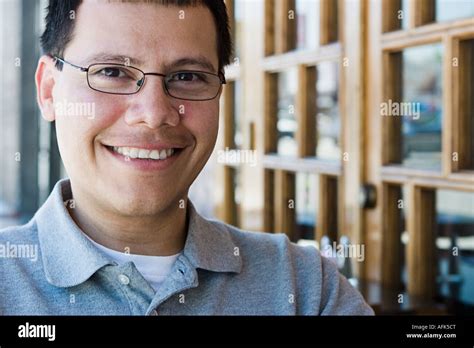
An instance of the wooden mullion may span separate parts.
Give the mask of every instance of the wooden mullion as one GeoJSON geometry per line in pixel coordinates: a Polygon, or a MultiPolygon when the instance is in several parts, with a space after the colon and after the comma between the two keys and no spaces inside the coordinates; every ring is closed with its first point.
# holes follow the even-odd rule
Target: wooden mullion
{"type": "Polygon", "coordinates": [[[320,9],[319,13],[320,19],[320,44],[324,45],[338,40],[338,0],[320,0],[320,9]]]}
{"type": "Polygon", "coordinates": [[[275,197],[274,193],[275,187],[275,178],[274,171],[269,169],[264,169],[264,209],[263,230],[267,232],[275,232],[274,220],[275,212],[274,206],[275,202],[275,197]]]}
{"type": "Polygon", "coordinates": [[[402,215],[399,203],[402,198],[402,191],[400,186],[391,184],[384,183],[382,186],[382,213],[383,217],[382,236],[382,248],[381,253],[382,257],[381,268],[381,281],[383,286],[398,289],[401,287],[401,267],[402,245],[401,241],[402,223],[402,215]]]}
{"type": "Polygon", "coordinates": [[[433,298],[435,294],[436,284],[436,272],[437,268],[436,263],[436,235],[437,231],[436,224],[436,193],[434,189],[423,188],[410,184],[408,188],[409,209],[406,213],[409,238],[407,253],[408,282],[407,286],[409,294],[423,297],[428,300],[433,298]]]}
{"type": "MultiPolygon", "coordinates": [[[[384,64],[384,72],[386,75],[383,84],[383,102],[388,103],[390,99],[393,102],[400,102],[403,96],[402,87],[402,77],[403,59],[402,52],[386,52],[383,54],[384,64]]],[[[400,117],[382,116],[382,125],[383,125],[381,134],[384,146],[382,148],[382,154],[383,164],[401,163],[402,159],[402,140],[401,131],[402,123],[400,117]]]]}
{"type": "Polygon", "coordinates": [[[341,56],[342,48],[341,43],[335,42],[314,50],[296,50],[273,56],[263,58],[260,65],[265,72],[279,72],[293,67],[297,65],[302,64],[309,66],[332,60],[333,61],[339,61],[343,58],[341,56]]]}
{"type": "Polygon", "coordinates": [[[296,136],[298,145],[298,156],[303,157],[314,156],[316,144],[315,142],[316,136],[316,66],[308,67],[304,65],[298,65],[298,76],[299,92],[296,97],[296,103],[298,127],[296,136]]]}
{"type": "Polygon", "coordinates": [[[381,18],[382,22],[382,32],[387,32],[401,29],[401,21],[398,17],[398,13],[401,9],[402,1],[400,0],[383,0],[382,3],[382,14],[381,18]]]}
{"type": "Polygon", "coordinates": [[[452,173],[455,165],[452,160],[452,156],[454,145],[453,140],[452,142],[454,132],[453,121],[454,121],[453,116],[454,106],[452,102],[453,100],[453,92],[454,87],[453,82],[453,74],[452,59],[454,52],[454,44],[452,38],[448,35],[444,35],[442,43],[445,51],[445,57],[443,60],[442,69],[442,111],[443,109],[441,140],[442,140],[441,149],[441,174],[445,177],[452,173]]]}
{"type": "Polygon", "coordinates": [[[224,194],[223,209],[222,213],[224,222],[237,226],[237,209],[235,201],[235,189],[234,184],[235,168],[227,166],[224,166],[224,194]]]}
{"type": "Polygon", "coordinates": [[[328,237],[333,241],[337,241],[338,237],[338,181],[336,177],[325,175],[319,175],[319,195],[318,199],[319,201],[318,205],[319,209],[317,216],[316,238],[319,243],[324,235],[328,237]]]}
{"type": "Polygon", "coordinates": [[[264,153],[277,153],[277,117],[278,83],[278,75],[273,73],[266,73],[264,77],[264,153]]]}
{"type": "Polygon", "coordinates": [[[281,156],[274,154],[265,154],[262,159],[262,163],[265,168],[272,169],[277,169],[295,172],[304,172],[319,173],[336,176],[343,174],[341,164],[335,161],[320,160],[314,157],[306,158],[290,157],[286,157],[283,162],[281,156]]]}
{"type": "Polygon", "coordinates": [[[296,17],[295,0],[281,0],[276,2],[275,21],[275,53],[283,53],[292,50],[296,47],[296,17]]]}
{"type": "Polygon", "coordinates": [[[264,19],[265,23],[264,40],[264,55],[267,56],[271,55],[275,53],[275,0],[266,0],[264,4],[264,19]]]}
{"type": "Polygon", "coordinates": [[[234,136],[235,132],[234,116],[235,108],[235,102],[234,98],[235,94],[235,82],[230,82],[225,85],[223,93],[224,93],[224,111],[223,109],[224,117],[224,148],[235,148],[234,136]]]}
{"type": "Polygon", "coordinates": [[[280,170],[275,171],[275,217],[275,232],[282,232],[286,234],[290,240],[294,241],[295,237],[296,228],[295,205],[295,175],[296,174],[280,170]]]}
{"type": "MultiPolygon", "coordinates": [[[[453,95],[453,126],[452,130],[453,134],[452,138],[453,152],[457,152],[457,161],[452,161],[454,171],[474,169],[474,119],[473,115],[474,105],[474,69],[473,65],[474,57],[474,38],[466,40],[455,40],[453,52],[454,58],[458,60],[456,67],[452,67],[453,71],[453,87],[452,91],[453,95]]],[[[454,63],[451,60],[450,64],[454,63]]]]}
{"type": "Polygon", "coordinates": [[[434,22],[436,19],[435,12],[436,8],[435,4],[435,0],[417,0],[415,1],[410,1],[410,12],[409,27],[413,28],[434,22]]]}

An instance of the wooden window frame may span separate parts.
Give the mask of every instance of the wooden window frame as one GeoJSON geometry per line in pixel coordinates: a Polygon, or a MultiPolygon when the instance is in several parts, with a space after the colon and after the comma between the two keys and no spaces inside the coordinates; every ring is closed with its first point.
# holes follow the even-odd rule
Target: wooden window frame
{"type": "MultiPolygon", "coordinates": [[[[458,151],[460,156],[471,153],[465,142],[459,139],[459,134],[470,126],[465,119],[466,111],[473,107],[458,94],[469,83],[462,79],[473,72],[464,64],[454,70],[452,64],[453,57],[466,62],[470,53],[459,52],[462,42],[473,38],[472,18],[462,18],[447,22],[432,22],[434,15],[430,8],[420,15],[420,3],[410,8],[410,17],[408,28],[400,31],[400,21],[393,15],[400,6],[400,0],[386,0],[382,2],[374,2],[370,4],[367,37],[369,44],[367,55],[369,70],[368,106],[370,123],[367,135],[374,137],[368,140],[366,152],[372,147],[368,162],[367,179],[377,185],[380,203],[375,210],[364,213],[368,228],[368,238],[366,272],[371,280],[379,281],[382,287],[401,292],[400,231],[400,210],[397,206],[397,201],[401,196],[401,186],[408,188],[408,196],[403,198],[409,209],[405,210],[406,226],[409,236],[409,242],[406,248],[407,284],[410,305],[404,309],[418,310],[415,299],[432,299],[435,293],[436,260],[434,227],[436,222],[436,190],[444,189],[474,192],[474,173],[466,163],[452,163],[452,151],[458,151]],[[398,136],[394,130],[398,125],[380,116],[380,103],[399,94],[400,80],[386,66],[399,66],[400,62],[394,54],[406,48],[440,42],[443,46],[443,86],[442,169],[439,173],[387,164],[391,159],[398,159],[400,155],[396,150],[384,148],[398,136]]],[[[392,295],[389,301],[393,305],[396,301],[392,295]]]]}

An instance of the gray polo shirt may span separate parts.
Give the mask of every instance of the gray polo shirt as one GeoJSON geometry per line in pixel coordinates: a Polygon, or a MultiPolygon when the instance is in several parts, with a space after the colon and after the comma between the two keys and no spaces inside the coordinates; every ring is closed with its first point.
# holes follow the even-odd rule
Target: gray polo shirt
{"type": "Polygon", "coordinates": [[[107,259],[81,232],[70,216],[65,206],[72,198],[69,180],[59,181],[50,196],[28,224],[0,230],[0,314],[5,315],[339,315],[369,315],[374,313],[360,295],[338,271],[334,263],[320,255],[315,248],[298,246],[292,243],[282,234],[246,232],[220,222],[206,220],[197,213],[192,204],[188,205],[189,227],[184,249],[158,292],[155,292],[131,262],[119,265],[107,259]]]}

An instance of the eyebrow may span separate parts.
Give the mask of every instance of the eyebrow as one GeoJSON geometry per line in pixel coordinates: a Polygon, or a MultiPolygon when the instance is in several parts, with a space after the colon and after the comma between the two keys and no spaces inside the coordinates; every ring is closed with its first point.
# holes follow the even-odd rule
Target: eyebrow
{"type": "MultiPolygon", "coordinates": [[[[165,64],[165,69],[168,70],[176,69],[188,65],[198,66],[203,69],[214,72],[217,70],[215,67],[205,56],[200,55],[195,57],[183,57],[169,63],[165,64]]],[[[90,63],[112,62],[118,62],[122,64],[128,63],[135,66],[141,66],[145,63],[141,60],[133,57],[122,55],[113,54],[105,53],[98,53],[88,57],[86,61],[90,63]]]]}
{"type": "Polygon", "coordinates": [[[109,61],[119,62],[122,64],[128,63],[131,65],[141,65],[143,62],[140,60],[129,56],[113,54],[105,53],[98,53],[87,57],[86,61],[87,61],[92,64],[92,63],[111,62],[109,61]]]}
{"type": "Polygon", "coordinates": [[[167,70],[168,69],[173,69],[188,65],[198,66],[205,70],[211,71],[212,72],[216,72],[217,69],[214,66],[206,57],[202,56],[198,56],[196,57],[186,57],[178,59],[166,65],[167,70]]]}

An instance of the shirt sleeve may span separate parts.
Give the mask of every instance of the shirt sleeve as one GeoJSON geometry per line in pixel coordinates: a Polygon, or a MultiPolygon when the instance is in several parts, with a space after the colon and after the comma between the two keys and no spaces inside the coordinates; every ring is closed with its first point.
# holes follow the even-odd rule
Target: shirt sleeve
{"type": "Polygon", "coordinates": [[[372,309],[365,301],[361,294],[349,282],[344,276],[340,274],[335,263],[326,257],[321,256],[321,263],[322,277],[321,292],[320,315],[374,315],[374,311],[372,309]]]}

